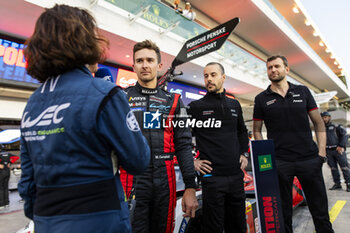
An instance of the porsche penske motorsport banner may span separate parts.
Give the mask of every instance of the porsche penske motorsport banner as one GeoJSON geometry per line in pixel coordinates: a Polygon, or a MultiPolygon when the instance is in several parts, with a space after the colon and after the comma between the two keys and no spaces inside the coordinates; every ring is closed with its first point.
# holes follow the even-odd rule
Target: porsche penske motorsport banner
{"type": "Polygon", "coordinates": [[[235,18],[231,20],[212,29],[193,38],[189,40],[185,43],[177,56],[172,63],[172,67],[174,67],[209,53],[214,51],[220,49],[223,44],[232,32],[239,22],[239,18],[235,18]]]}
{"type": "Polygon", "coordinates": [[[185,42],[182,48],[176,57],[173,61],[170,68],[168,70],[158,81],[158,86],[163,87],[173,74],[175,67],[179,65],[217,50],[220,49],[223,44],[232,32],[239,22],[241,20],[237,17],[233,19],[212,29],[193,38],[185,42]]]}
{"type": "Polygon", "coordinates": [[[260,226],[259,228],[261,233],[284,233],[285,231],[281,203],[275,157],[273,140],[257,140],[259,141],[252,140],[250,146],[252,158],[253,171],[255,182],[255,194],[257,202],[259,222],[260,226]]]}

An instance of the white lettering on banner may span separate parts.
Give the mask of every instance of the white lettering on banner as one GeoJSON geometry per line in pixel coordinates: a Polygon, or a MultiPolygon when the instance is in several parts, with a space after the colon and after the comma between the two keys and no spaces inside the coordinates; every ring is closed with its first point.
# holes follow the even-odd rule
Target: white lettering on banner
{"type": "Polygon", "coordinates": [[[217,41],[213,41],[215,42],[212,42],[204,46],[194,50],[188,53],[187,54],[187,58],[193,57],[194,56],[200,53],[203,53],[210,49],[215,48],[216,46],[217,41]]]}
{"type": "Polygon", "coordinates": [[[22,119],[21,123],[21,127],[24,128],[28,128],[36,125],[37,126],[46,126],[51,124],[51,120],[55,124],[57,124],[61,122],[64,118],[65,117],[57,118],[58,113],[64,109],[68,108],[71,104],[72,103],[65,103],[63,104],[50,106],[43,111],[38,117],[31,121],[31,116],[26,119],[25,119],[27,115],[29,112],[25,112],[22,119]]]}
{"type": "Polygon", "coordinates": [[[199,38],[194,41],[190,42],[191,43],[186,44],[187,49],[190,48],[191,48],[201,43],[206,41],[206,37],[204,36],[200,38],[199,38]]]}
{"type": "Polygon", "coordinates": [[[207,40],[208,40],[220,35],[221,34],[225,33],[226,31],[226,27],[224,27],[222,28],[217,30],[207,35],[207,40]]]}

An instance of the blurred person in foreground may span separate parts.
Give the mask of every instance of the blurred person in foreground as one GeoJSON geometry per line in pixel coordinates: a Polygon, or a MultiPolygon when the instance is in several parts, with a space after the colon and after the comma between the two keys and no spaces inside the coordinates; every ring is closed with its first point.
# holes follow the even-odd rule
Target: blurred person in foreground
{"type": "Polygon", "coordinates": [[[292,220],[293,211],[292,206],[292,188],[295,175],[301,183],[315,227],[317,233],[333,233],[332,225],[329,219],[328,208],[328,202],[322,170],[323,163],[326,162],[326,134],[324,124],[321,118],[315,101],[310,91],[307,87],[300,85],[295,85],[287,81],[287,76],[289,69],[288,61],[284,56],[276,55],[268,58],[266,64],[268,77],[271,82],[269,87],[255,97],[253,120],[253,132],[255,140],[262,140],[262,126],[264,122],[267,130],[267,138],[273,140],[275,148],[276,162],[285,228],[285,233],[293,233],[292,220]],[[314,142],[309,122],[309,116],[314,126],[317,140],[317,144],[314,142]]]}
{"type": "Polygon", "coordinates": [[[331,114],[328,112],[322,112],[321,116],[325,124],[327,135],[327,140],[326,151],[328,160],[328,164],[331,169],[332,177],[333,177],[334,185],[328,190],[333,190],[342,189],[341,185],[340,174],[338,168],[338,163],[343,174],[347,188],[346,189],[347,192],[350,192],[350,168],[347,160],[346,151],[346,146],[349,136],[346,132],[346,129],[341,125],[336,126],[331,120],[331,114]]]}
{"type": "Polygon", "coordinates": [[[87,66],[95,64],[103,58],[109,43],[98,34],[95,19],[85,10],[64,5],[57,5],[43,12],[36,23],[34,34],[26,41],[27,46],[24,53],[28,63],[27,70],[28,74],[40,81],[42,85],[31,96],[24,111],[21,123],[21,160],[22,174],[18,189],[21,196],[25,201],[24,210],[27,217],[34,220],[36,233],[75,232],[131,232],[128,207],[125,199],[118,172],[114,175],[111,157],[112,149],[117,156],[119,164],[132,174],[138,174],[144,171],[149,162],[149,148],[134,116],[130,110],[124,92],[113,84],[93,77],[87,66]]]}

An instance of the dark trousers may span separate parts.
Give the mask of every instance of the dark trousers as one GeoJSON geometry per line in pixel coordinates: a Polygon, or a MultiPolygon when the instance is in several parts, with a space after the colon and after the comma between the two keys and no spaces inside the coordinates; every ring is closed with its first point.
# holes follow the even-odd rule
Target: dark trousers
{"type": "Polygon", "coordinates": [[[6,168],[2,169],[0,169],[0,206],[8,205],[9,204],[9,200],[8,187],[10,175],[10,169],[6,168]]]}
{"type": "Polygon", "coordinates": [[[347,159],[345,150],[342,154],[340,154],[335,150],[337,149],[327,149],[328,165],[330,166],[333,179],[335,184],[340,184],[340,175],[337,164],[339,164],[339,165],[341,169],[346,183],[349,184],[350,184],[350,168],[347,159]]]}
{"type": "Polygon", "coordinates": [[[149,166],[145,172],[141,175],[134,177],[136,202],[135,203],[135,208],[133,212],[132,229],[133,233],[172,233],[174,228],[175,218],[176,196],[176,181],[173,161],[165,161],[166,166],[154,168],[149,166]]]}
{"type": "Polygon", "coordinates": [[[293,212],[292,201],[292,187],[294,176],[298,178],[304,191],[309,209],[312,216],[315,227],[317,233],[333,233],[332,225],[329,220],[328,207],[328,202],[322,171],[323,161],[318,157],[317,157],[303,161],[291,162],[279,160],[276,160],[279,180],[280,193],[282,202],[282,206],[286,233],[293,233],[292,222],[292,216],[293,212]]]}
{"type": "Polygon", "coordinates": [[[202,180],[203,213],[203,232],[208,233],[222,233],[224,229],[226,233],[246,233],[247,229],[245,211],[245,196],[243,180],[243,175],[241,174],[235,176],[217,176],[203,177],[202,180]]]}

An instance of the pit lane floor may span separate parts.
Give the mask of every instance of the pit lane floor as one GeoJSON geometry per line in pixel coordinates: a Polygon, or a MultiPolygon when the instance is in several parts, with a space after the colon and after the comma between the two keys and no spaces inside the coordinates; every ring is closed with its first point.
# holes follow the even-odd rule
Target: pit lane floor
{"type": "MultiPolygon", "coordinates": [[[[331,219],[335,232],[340,233],[344,233],[349,232],[350,226],[350,192],[345,192],[345,184],[342,182],[343,190],[330,191],[327,189],[333,185],[331,174],[328,165],[323,165],[323,172],[326,185],[329,203],[329,207],[331,219]]],[[[0,209],[0,233],[14,233],[25,226],[30,221],[23,215],[23,203],[19,202],[20,198],[17,191],[12,191],[10,194],[10,207],[5,209],[0,209]]],[[[293,225],[294,233],[314,233],[314,228],[312,219],[307,206],[299,206],[294,210],[293,217],[293,225]]],[[[348,158],[350,158],[350,147],[348,149],[348,158]]]]}
{"type": "MultiPolygon", "coordinates": [[[[336,190],[330,191],[329,188],[333,186],[333,182],[329,166],[324,164],[323,169],[323,173],[327,191],[328,199],[328,207],[330,211],[330,219],[332,223],[333,228],[336,233],[345,233],[350,232],[350,192],[345,192],[346,185],[344,184],[344,180],[342,180],[342,190],[336,190]]],[[[293,217],[293,229],[294,233],[311,233],[315,232],[313,223],[312,218],[307,206],[299,206],[294,210],[293,217]]],[[[347,157],[350,161],[350,148],[347,148],[347,157]]],[[[341,179],[343,179],[342,172],[341,174],[341,179]]]]}

